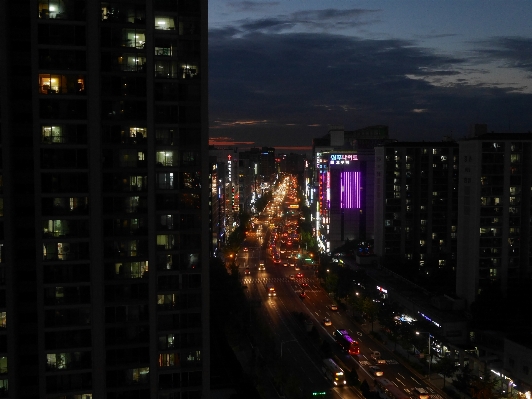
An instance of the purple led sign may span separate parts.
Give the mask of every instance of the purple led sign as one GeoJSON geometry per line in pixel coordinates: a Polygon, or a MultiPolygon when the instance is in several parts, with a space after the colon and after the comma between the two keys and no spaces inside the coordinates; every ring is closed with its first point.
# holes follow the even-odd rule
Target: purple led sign
{"type": "Polygon", "coordinates": [[[341,194],[340,207],[344,209],[356,209],[360,208],[360,172],[345,171],[341,173],[341,182],[340,186],[341,194]]]}

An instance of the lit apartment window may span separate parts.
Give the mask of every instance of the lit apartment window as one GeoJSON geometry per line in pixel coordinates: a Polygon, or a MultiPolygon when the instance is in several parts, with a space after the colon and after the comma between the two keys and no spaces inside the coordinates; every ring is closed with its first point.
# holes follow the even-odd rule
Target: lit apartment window
{"type": "Polygon", "coordinates": [[[56,143],[63,143],[62,128],[61,126],[42,126],[41,129],[42,138],[42,142],[47,144],[56,143]]]}
{"type": "Polygon", "coordinates": [[[425,246],[425,240],[420,240],[420,245],[421,247],[425,246]]]}
{"type": "Polygon", "coordinates": [[[420,222],[421,225],[424,226],[427,224],[427,220],[423,219],[421,219],[420,222]]]}
{"type": "Polygon", "coordinates": [[[167,250],[172,248],[174,245],[174,236],[172,235],[157,235],[157,248],[159,249],[163,249],[167,250]]]}
{"type": "Polygon", "coordinates": [[[156,165],[159,166],[178,166],[178,152],[176,151],[157,151],[156,156],[156,165]]]}
{"type": "Polygon", "coordinates": [[[147,271],[148,273],[148,261],[142,261],[138,262],[125,262],[115,263],[115,273],[118,277],[125,278],[142,278],[147,271]]]}
{"type": "Polygon", "coordinates": [[[497,269],[491,268],[490,267],[489,272],[490,277],[496,277],[497,275],[497,269]]]}
{"type": "Polygon", "coordinates": [[[440,267],[444,267],[446,265],[446,261],[442,259],[439,259],[438,264],[440,267]]]}
{"type": "Polygon", "coordinates": [[[432,235],[432,239],[435,240],[437,239],[437,233],[434,233],[433,231],[432,235]]]}
{"type": "Polygon", "coordinates": [[[158,367],[173,367],[178,366],[180,365],[179,354],[180,353],[164,353],[159,355],[158,367]]]}
{"type": "Polygon", "coordinates": [[[432,152],[433,152],[433,155],[438,155],[440,153],[440,149],[436,148],[434,148],[432,152]]]}
{"type": "Polygon", "coordinates": [[[164,30],[175,30],[176,23],[175,19],[177,19],[174,17],[160,16],[155,16],[155,29],[164,30]]]}

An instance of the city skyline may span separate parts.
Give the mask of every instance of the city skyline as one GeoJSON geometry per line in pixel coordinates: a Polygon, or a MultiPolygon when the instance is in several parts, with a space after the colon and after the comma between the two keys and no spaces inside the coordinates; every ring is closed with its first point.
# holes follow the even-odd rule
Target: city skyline
{"type": "Polygon", "coordinates": [[[311,146],[312,138],[326,135],[328,125],[343,125],[347,131],[380,124],[389,126],[390,137],[405,141],[440,140],[446,135],[458,140],[466,135],[470,124],[486,123],[490,132],[529,132],[532,118],[526,105],[532,103],[531,35],[526,22],[532,11],[532,3],[521,1],[508,3],[471,1],[465,3],[454,1],[439,4],[421,2],[339,1],[328,7],[316,1],[294,2],[211,1],[209,11],[209,96],[211,144],[232,144],[244,147],[257,146],[311,146]]]}

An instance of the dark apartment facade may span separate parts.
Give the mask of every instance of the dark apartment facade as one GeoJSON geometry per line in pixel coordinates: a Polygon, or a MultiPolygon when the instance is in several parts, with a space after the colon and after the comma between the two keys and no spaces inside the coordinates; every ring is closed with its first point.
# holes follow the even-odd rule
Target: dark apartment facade
{"type": "Polygon", "coordinates": [[[530,133],[483,133],[460,142],[460,180],[458,213],[461,224],[460,228],[458,246],[457,294],[466,300],[470,306],[484,290],[495,289],[499,291],[501,297],[514,296],[518,294],[527,296],[528,283],[532,275],[531,263],[532,253],[531,233],[532,229],[531,217],[532,211],[531,198],[532,176],[532,138],[530,133]]]}
{"type": "Polygon", "coordinates": [[[375,252],[386,265],[396,269],[401,264],[409,264],[416,269],[419,275],[437,275],[440,287],[446,280],[448,292],[454,290],[457,256],[458,202],[458,174],[459,170],[458,143],[449,140],[441,142],[398,142],[386,144],[375,148],[375,252]]]}
{"type": "Polygon", "coordinates": [[[67,399],[110,398],[196,398],[209,396],[208,257],[207,46],[207,0],[141,0],[113,1],[73,0],[23,0],[0,3],[0,130],[1,145],[0,174],[0,397],[67,399]]]}

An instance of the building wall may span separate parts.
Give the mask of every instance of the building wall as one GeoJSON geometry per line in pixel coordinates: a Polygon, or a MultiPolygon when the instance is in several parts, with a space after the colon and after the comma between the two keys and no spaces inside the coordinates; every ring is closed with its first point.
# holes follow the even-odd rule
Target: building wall
{"type": "Polygon", "coordinates": [[[207,1],[65,1],[29,0],[1,4],[0,53],[3,74],[0,80],[2,174],[5,194],[3,228],[11,233],[0,237],[6,256],[1,259],[0,271],[5,269],[5,303],[7,348],[0,347],[0,359],[6,356],[9,369],[6,378],[10,397],[54,399],[71,395],[100,398],[155,398],[164,393],[180,392],[185,384],[193,397],[209,396],[208,268],[209,250],[209,184],[207,94],[207,1]]]}
{"type": "Polygon", "coordinates": [[[459,233],[457,280],[457,294],[472,303],[481,290],[493,286],[500,289],[503,295],[519,286],[519,280],[530,276],[530,172],[532,168],[531,155],[531,142],[526,134],[488,134],[460,143],[461,171],[459,194],[459,216],[461,223],[459,233]]]}
{"type": "Polygon", "coordinates": [[[374,214],[377,221],[375,229],[375,251],[378,256],[401,262],[411,261],[418,265],[420,271],[432,269],[442,270],[453,277],[456,259],[457,223],[458,149],[456,143],[392,143],[376,148],[375,202],[376,206],[374,214]]]}

